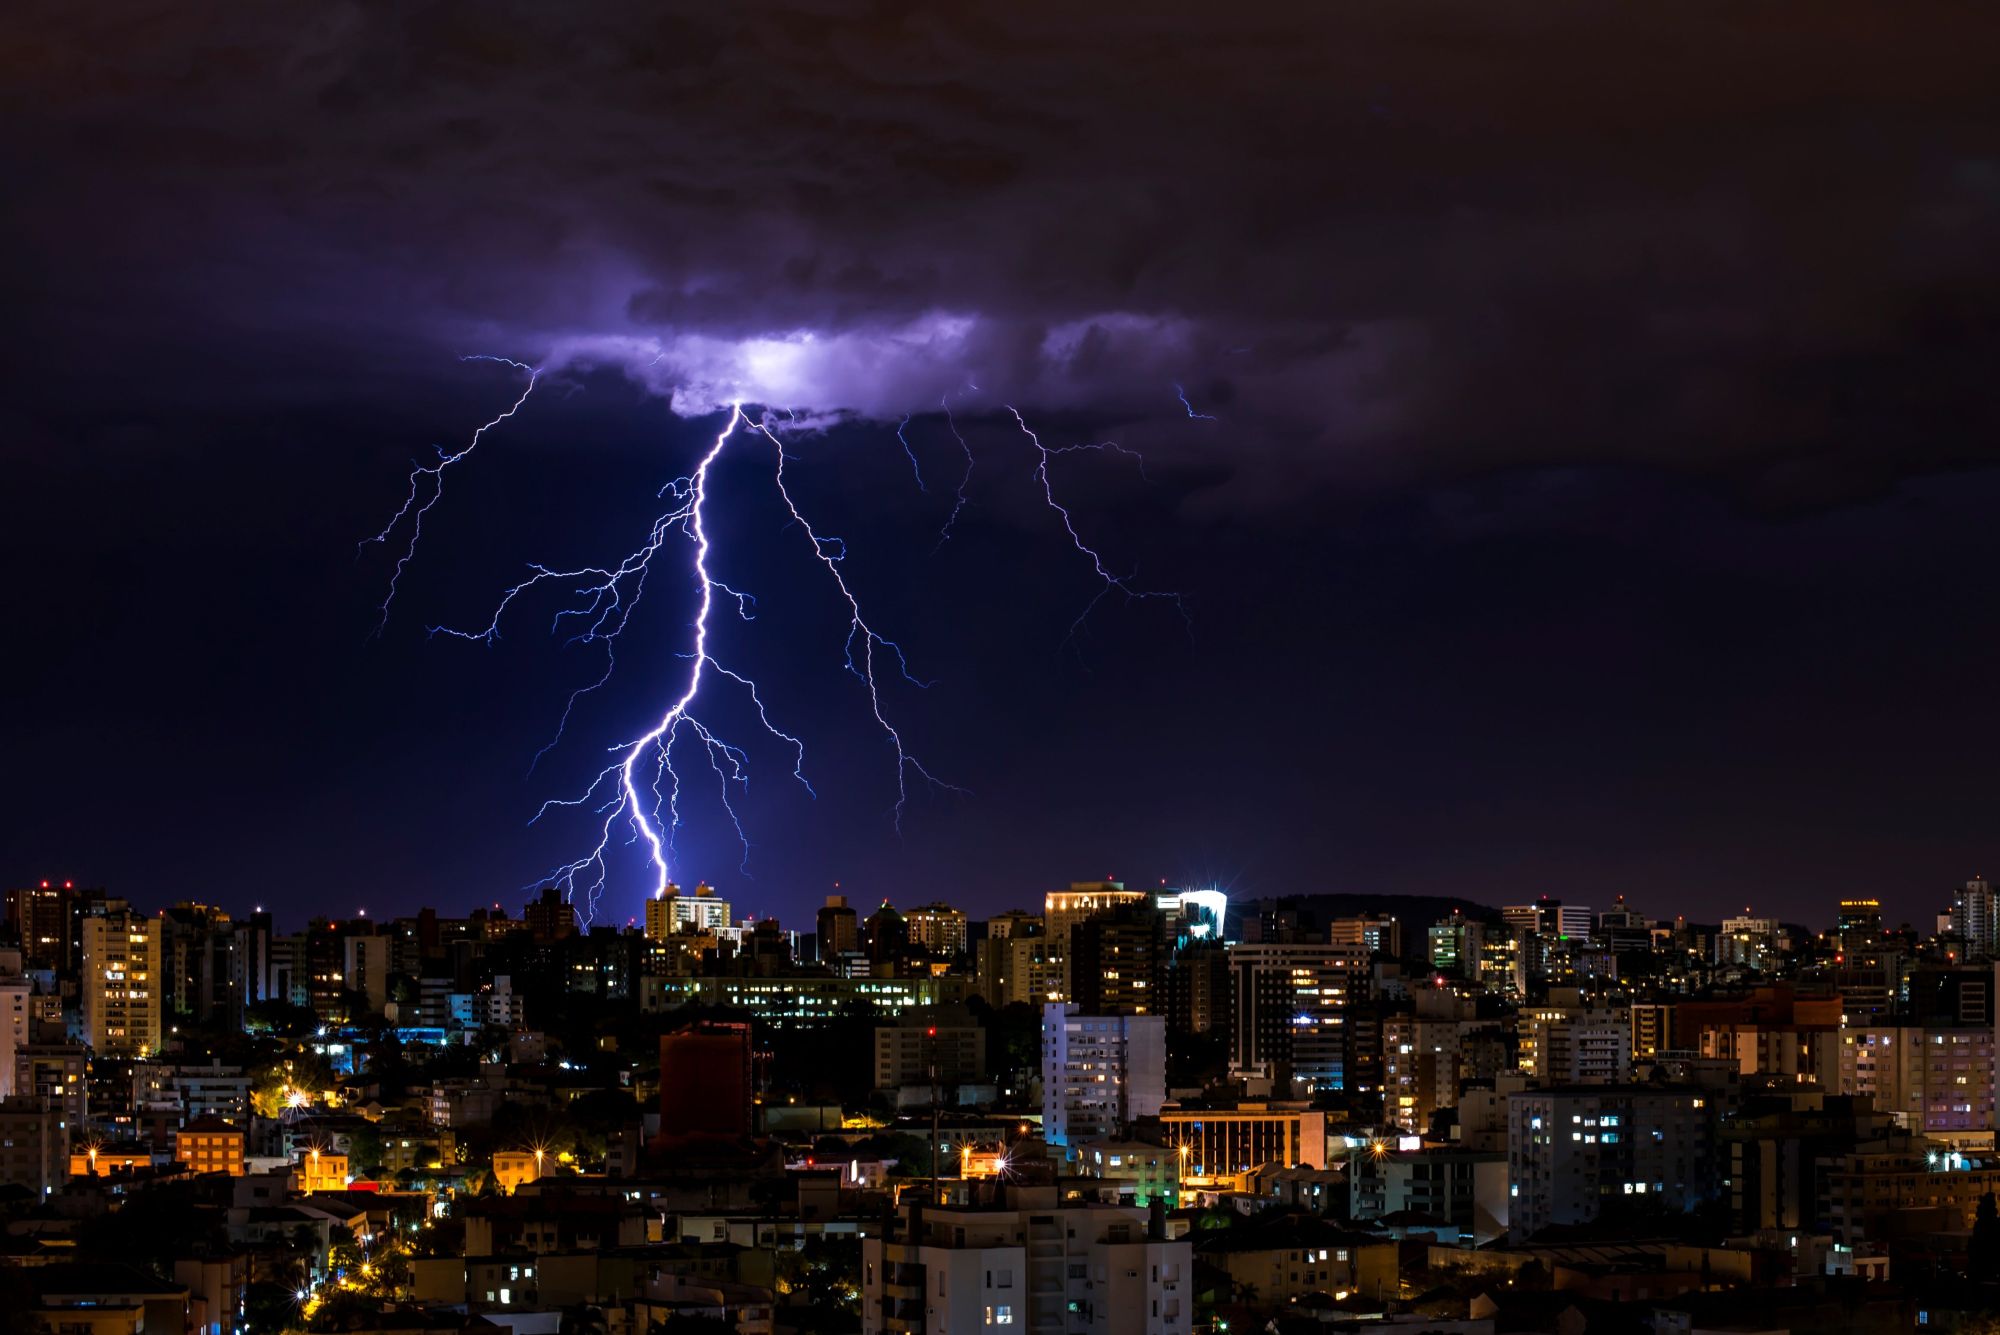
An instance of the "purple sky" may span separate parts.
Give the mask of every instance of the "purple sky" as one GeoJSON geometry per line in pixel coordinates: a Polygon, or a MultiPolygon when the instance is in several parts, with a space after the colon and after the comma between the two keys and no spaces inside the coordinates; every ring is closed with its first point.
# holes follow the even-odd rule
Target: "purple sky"
{"type": "Polygon", "coordinates": [[[925,762],[972,793],[921,798],[896,837],[881,750],[840,670],[840,618],[747,460],[725,470],[731,560],[768,606],[732,643],[818,756],[819,802],[788,791],[782,754],[758,750],[747,882],[719,809],[689,812],[687,860],[747,903],[799,919],[828,885],[997,910],[1075,876],[1220,877],[1251,893],[1322,889],[1633,897],[1654,913],[1759,906],[1818,919],[1836,894],[1867,890],[1920,919],[1993,848],[1990,505],[2000,322],[2000,98],[1989,69],[2000,17],[1947,6],[1451,4],[592,7],[426,5],[287,13],[194,5],[14,6],[0,20],[14,389],[0,401],[8,585],[0,881],[69,874],[153,901],[191,894],[332,909],[510,901],[579,834],[522,823],[656,708],[683,662],[687,591],[664,582],[617,678],[548,767],[523,773],[592,661],[526,625],[492,650],[424,640],[426,623],[479,621],[528,561],[594,563],[630,550],[721,405],[740,398],[796,413],[798,483],[819,527],[847,538],[856,588],[936,687],[891,698],[925,762]],[[451,485],[386,636],[367,638],[389,566],[350,553],[396,509],[410,462],[459,445],[520,389],[472,352],[542,365],[538,396],[451,485]],[[1059,446],[1114,438],[1148,457],[1062,456],[1057,480],[1089,540],[1142,586],[1185,592],[1194,633],[1158,605],[1105,604],[1066,642],[1097,586],[1038,495],[1010,402],[1059,446]],[[933,554],[961,457],[936,407],[948,399],[979,461],[965,528],[933,554]],[[930,491],[918,492],[892,429],[904,415],[930,491]]]}

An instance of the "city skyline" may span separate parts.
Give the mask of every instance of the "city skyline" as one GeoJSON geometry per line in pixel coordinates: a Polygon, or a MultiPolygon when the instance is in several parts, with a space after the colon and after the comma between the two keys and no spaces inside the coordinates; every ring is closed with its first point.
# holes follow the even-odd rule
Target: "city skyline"
{"type": "Polygon", "coordinates": [[[0,140],[10,345],[0,438],[0,1335],[2000,1335],[2000,890],[2000,569],[1990,537],[2000,501],[2000,7],[1837,0],[1276,0],[1272,3],[844,0],[263,6],[18,0],[0,10],[0,140]]]}
{"type": "MultiPolygon", "coordinates": [[[[970,913],[945,897],[862,895],[838,881],[825,888],[819,901],[789,918],[788,935],[805,936],[814,932],[814,918],[836,902],[855,911],[892,908],[905,915],[946,909],[979,926],[1028,914],[1038,918],[1057,901],[1109,887],[1148,903],[1156,896],[1186,896],[1222,904],[1232,926],[1248,910],[1335,900],[1417,927],[1433,921],[1431,906],[1455,901],[1480,910],[1494,922],[1510,921],[1510,914],[1560,910],[1578,915],[1579,934],[1588,935],[1597,917],[1610,913],[1649,920],[1643,908],[1621,895],[1584,905],[1547,894],[1521,900],[1487,902],[1464,895],[1361,895],[1320,892],[1235,896],[1218,886],[1176,886],[1163,877],[1148,885],[1108,876],[1092,881],[1073,881],[1018,896],[1002,909],[970,913]]],[[[1772,922],[1837,936],[1854,912],[1865,911],[1882,933],[1912,932],[1920,939],[1951,921],[1953,931],[2000,939],[2000,896],[1985,877],[1974,877],[1942,894],[1935,907],[1902,919],[1877,896],[1841,896],[1800,917],[1760,912],[1755,904],[1736,905],[1708,917],[1684,912],[1649,919],[1713,927],[1736,921],[1772,922]]],[[[282,900],[239,907],[213,900],[179,898],[155,902],[141,897],[136,903],[138,913],[160,915],[174,908],[216,909],[237,917],[268,915],[275,925],[295,930],[314,920],[344,924],[410,922],[420,913],[462,916],[479,913],[517,921],[555,886],[547,882],[523,889],[516,898],[463,905],[425,903],[405,912],[374,912],[364,903],[345,911],[322,905],[302,915],[286,913],[282,900]]],[[[647,930],[659,906],[681,897],[681,920],[748,924],[787,918],[754,899],[743,901],[717,892],[710,882],[671,883],[625,919],[585,919],[583,905],[571,903],[582,929],[647,930]]],[[[36,888],[131,902],[133,897],[113,887],[65,877],[0,885],[0,896],[36,888]]]]}

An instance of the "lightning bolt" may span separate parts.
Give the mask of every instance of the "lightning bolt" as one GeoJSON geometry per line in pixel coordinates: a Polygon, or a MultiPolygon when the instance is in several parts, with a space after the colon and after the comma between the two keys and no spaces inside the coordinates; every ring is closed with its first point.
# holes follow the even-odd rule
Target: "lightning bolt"
{"type": "Polygon", "coordinates": [[[1182,385],[1176,383],[1174,387],[1176,396],[1189,419],[1211,421],[1217,420],[1213,415],[1197,411],[1193,406],[1188,398],[1182,385]]]}
{"type": "Polygon", "coordinates": [[[965,462],[964,470],[956,490],[953,508],[940,532],[938,548],[948,541],[959,517],[968,502],[967,493],[975,466],[975,459],[972,450],[957,426],[949,405],[948,394],[940,396],[940,410],[944,417],[948,429],[962,451],[965,462]]]}
{"type": "Polygon", "coordinates": [[[370,544],[385,544],[407,516],[411,520],[409,543],[395,564],[385,597],[380,606],[376,635],[385,629],[402,574],[415,554],[422,535],[422,520],[442,496],[446,471],[471,455],[486,433],[518,413],[535,389],[541,374],[539,369],[508,358],[474,354],[460,360],[496,362],[528,373],[527,385],[510,407],[478,428],[463,448],[449,454],[439,448],[439,460],[433,464],[413,464],[406,500],[379,533],[357,544],[357,558],[370,544]],[[429,498],[418,504],[426,479],[430,479],[429,498]]]}
{"type": "Polygon", "coordinates": [[[1084,541],[1069,510],[1056,497],[1050,472],[1050,461],[1058,455],[1084,450],[1100,452],[1109,451],[1139,460],[1143,477],[1143,460],[1137,453],[1113,442],[1105,442],[1051,448],[1044,443],[1014,406],[1004,405],[1040,458],[1033,475],[1041,488],[1045,504],[1058,515],[1075,548],[1089,560],[1101,586],[1097,593],[1072,622],[1066,642],[1071,641],[1100,602],[1114,591],[1122,595],[1127,602],[1153,600],[1171,602],[1191,630],[1192,621],[1182,595],[1176,592],[1137,589],[1130,582],[1132,575],[1119,575],[1107,568],[1100,552],[1084,541]]]}
{"type": "Polygon", "coordinates": [[[918,460],[905,434],[911,418],[911,414],[905,414],[896,430],[896,436],[910,464],[919,491],[928,494],[928,489],[925,484],[918,460]]]}
{"type": "MultiPolygon", "coordinates": [[[[692,548],[688,571],[696,593],[685,677],[671,703],[648,729],[606,749],[610,759],[578,794],[543,801],[530,824],[558,810],[588,809],[596,819],[593,846],[536,883],[558,885],[588,925],[608,884],[613,847],[638,845],[649,868],[655,897],[672,882],[684,776],[676,764],[675,747],[694,747],[719,784],[721,803],[739,840],[746,873],[751,843],[735,802],[749,784],[749,754],[716,732],[695,710],[709,678],[741,689],[761,727],[792,754],[792,777],[812,795],[803,740],[774,723],[756,679],[717,658],[712,621],[718,604],[729,603],[744,621],[755,617],[755,596],[726,584],[711,568],[714,547],[708,528],[711,472],[733,444],[759,440],[773,447],[772,484],[791,521],[829,577],[848,614],[843,663],[866,691],[869,714],[892,753],[897,792],[891,815],[898,830],[915,786],[964,793],[932,772],[910,749],[883,699],[887,673],[921,689],[931,684],[912,676],[904,649],[872,626],[843,568],[848,549],[841,537],[820,533],[801,508],[786,478],[788,455],[768,410],[752,417],[740,402],[733,404],[689,473],[670,482],[657,493],[665,503],[636,547],[612,564],[566,568],[531,563],[522,578],[503,590],[485,624],[471,628],[431,625],[429,634],[493,646],[517,603],[545,587],[564,594],[548,628],[568,645],[602,646],[604,670],[569,695],[552,737],[535,755],[535,764],[562,741],[580,699],[606,686],[616,669],[617,646],[643,601],[657,557],[680,539],[692,548]]],[[[479,427],[463,447],[412,469],[407,499],[381,532],[359,545],[387,543],[407,521],[410,537],[396,564],[380,611],[385,624],[402,573],[416,553],[423,518],[441,498],[445,472],[470,456],[487,433],[519,412],[542,378],[542,370],[507,358],[481,357],[527,373],[527,385],[507,409],[479,427]]],[[[1050,447],[1011,405],[1007,410],[1039,457],[1034,473],[1044,501],[1060,518],[1076,550],[1087,557],[1102,587],[1070,626],[1072,639],[1099,602],[1114,591],[1131,600],[1168,600],[1187,618],[1180,594],[1136,588],[1083,539],[1070,510],[1058,499],[1050,472],[1051,459],[1079,451],[1114,452],[1145,468],[1140,454],[1112,441],[1050,447]]],[[[966,459],[952,511],[939,536],[942,545],[965,506],[976,457],[951,412],[947,394],[939,409],[966,459]]],[[[908,415],[895,431],[922,488],[922,475],[906,435],[908,415]]]]}

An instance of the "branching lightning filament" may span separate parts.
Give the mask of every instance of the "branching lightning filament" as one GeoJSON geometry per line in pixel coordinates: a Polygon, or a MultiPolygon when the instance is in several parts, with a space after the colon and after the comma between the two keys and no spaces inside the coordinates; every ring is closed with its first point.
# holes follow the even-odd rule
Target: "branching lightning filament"
{"type": "MultiPolygon", "coordinates": [[[[492,645],[519,599],[546,586],[566,597],[549,626],[569,644],[603,646],[604,668],[594,680],[570,692],[551,740],[536,753],[535,764],[561,741],[580,700],[608,684],[615,669],[618,644],[644,599],[656,557],[685,540],[692,552],[687,568],[695,595],[684,677],[673,700],[650,728],[608,749],[610,760],[578,794],[544,801],[533,821],[559,810],[590,810],[596,835],[590,848],[537,883],[555,883],[589,924],[611,877],[610,858],[615,847],[637,845],[649,870],[649,893],[658,897],[674,879],[683,777],[674,751],[695,747],[719,786],[721,804],[736,832],[746,873],[751,843],[736,804],[749,783],[749,755],[720,734],[698,712],[705,686],[742,693],[763,729],[790,753],[793,777],[810,795],[805,742],[774,722],[756,678],[717,657],[712,616],[724,601],[744,620],[755,619],[755,598],[718,578],[710,563],[715,551],[709,527],[711,472],[732,445],[768,444],[773,451],[772,486],[813,557],[826,571],[848,615],[844,665],[865,689],[870,716],[892,751],[897,792],[891,816],[898,831],[915,784],[959,793],[912,754],[885,703],[881,673],[890,672],[920,689],[901,646],[872,627],[844,571],[846,543],[813,527],[786,481],[786,449],[768,413],[753,417],[740,402],[731,405],[690,471],[659,491],[664,507],[636,547],[614,563],[570,569],[537,564],[501,595],[485,624],[472,628],[433,625],[430,634],[492,645]]],[[[487,433],[520,411],[542,378],[543,370],[503,358],[483,358],[526,372],[528,382],[509,408],[478,428],[464,446],[411,469],[409,495],[385,527],[362,545],[385,544],[405,526],[410,530],[380,610],[385,624],[402,574],[416,554],[424,516],[439,502],[446,472],[470,456],[487,433]]],[[[1045,502],[1061,519],[1075,549],[1087,557],[1102,587],[1070,628],[1072,636],[1107,593],[1170,601],[1186,615],[1179,595],[1135,588],[1082,539],[1069,510],[1057,500],[1048,468],[1053,457],[1084,449],[1138,456],[1113,442],[1046,447],[1017,411],[1008,410],[1039,456],[1034,475],[1045,502]]],[[[942,399],[943,420],[966,462],[940,545],[966,504],[974,453],[942,399]]],[[[920,488],[924,485],[904,418],[895,430],[920,488]]]]}

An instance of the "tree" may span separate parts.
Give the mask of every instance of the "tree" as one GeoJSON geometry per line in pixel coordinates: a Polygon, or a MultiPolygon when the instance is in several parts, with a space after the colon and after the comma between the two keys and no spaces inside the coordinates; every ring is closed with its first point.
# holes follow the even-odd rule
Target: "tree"
{"type": "Polygon", "coordinates": [[[248,1335],[277,1335],[297,1328],[299,1303],[296,1289],[273,1280],[260,1280],[247,1285],[243,1295],[245,1326],[248,1335]]]}
{"type": "Polygon", "coordinates": [[[1982,1279],[1991,1278],[2000,1272],[2000,1203],[1993,1192],[1987,1192],[1980,1198],[1968,1248],[1968,1272],[1973,1278],[1982,1279]]]}
{"type": "Polygon", "coordinates": [[[737,1335],[737,1326],[733,1321],[722,1317],[676,1312],[663,1322],[653,1322],[648,1335],[737,1335]]]}
{"type": "Polygon", "coordinates": [[[307,1324],[307,1330],[314,1332],[345,1332],[379,1328],[382,1305],[379,1300],[361,1293],[347,1290],[335,1290],[321,1303],[307,1324]]]}
{"type": "Polygon", "coordinates": [[[798,1248],[779,1255],[780,1290],[785,1293],[790,1323],[810,1335],[849,1335],[860,1328],[858,1290],[860,1286],[861,1255],[858,1240],[811,1236],[798,1248]]]}

